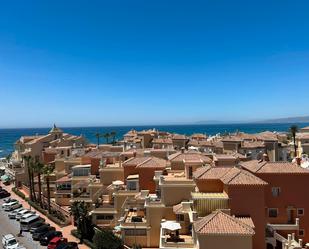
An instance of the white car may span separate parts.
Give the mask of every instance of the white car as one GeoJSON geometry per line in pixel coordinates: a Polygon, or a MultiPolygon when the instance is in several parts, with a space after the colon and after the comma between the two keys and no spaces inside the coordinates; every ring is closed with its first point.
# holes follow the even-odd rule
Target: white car
{"type": "Polygon", "coordinates": [[[33,212],[27,209],[26,209],[19,211],[16,215],[16,220],[20,220],[22,216],[24,216],[26,214],[32,213],[33,215],[33,212]]]}
{"type": "Polygon", "coordinates": [[[10,219],[15,219],[16,218],[16,214],[21,211],[25,209],[22,207],[19,208],[14,210],[9,213],[8,216],[10,219]]]}
{"type": "Polygon", "coordinates": [[[18,201],[16,200],[11,200],[2,204],[2,208],[5,209],[5,207],[6,207],[13,204],[18,203],[18,201]]]}
{"type": "Polygon", "coordinates": [[[7,234],[2,237],[2,244],[4,249],[14,249],[18,248],[19,245],[15,237],[11,234],[7,234]]]}
{"type": "Polygon", "coordinates": [[[19,203],[17,202],[13,202],[11,203],[10,203],[4,207],[4,210],[7,211],[11,211],[21,207],[23,206],[19,203]]]}

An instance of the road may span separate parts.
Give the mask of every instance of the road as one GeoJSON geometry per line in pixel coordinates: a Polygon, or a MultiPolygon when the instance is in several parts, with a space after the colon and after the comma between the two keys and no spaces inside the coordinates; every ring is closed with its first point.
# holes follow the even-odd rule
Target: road
{"type": "MultiPolygon", "coordinates": [[[[0,209],[0,234],[1,236],[10,233],[14,235],[20,244],[24,246],[28,249],[40,249],[45,248],[47,247],[40,246],[39,242],[33,241],[30,233],[28,232],[23,232],[23,236],[21,237],[16,236],[19,232],[19,222],[14,219],[9,219],[8,216],[8,212],[6,212],[1,208],[0,209]]],[[[3,200],[1,200],[0,203],[1,207],[2,207],[3,200]]]]}

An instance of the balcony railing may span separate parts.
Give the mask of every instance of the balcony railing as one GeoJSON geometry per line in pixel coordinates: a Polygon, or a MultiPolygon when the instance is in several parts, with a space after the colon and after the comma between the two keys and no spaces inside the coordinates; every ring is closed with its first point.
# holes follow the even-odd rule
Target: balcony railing
{"type": "Polygon", "coordinates": [[[291,231],[295,230],[299,230],[299,218],[296,218],[295,220],[295,224],[268,224],[268,226],[272,228],[274,230],[287,230],[291,231]]]}

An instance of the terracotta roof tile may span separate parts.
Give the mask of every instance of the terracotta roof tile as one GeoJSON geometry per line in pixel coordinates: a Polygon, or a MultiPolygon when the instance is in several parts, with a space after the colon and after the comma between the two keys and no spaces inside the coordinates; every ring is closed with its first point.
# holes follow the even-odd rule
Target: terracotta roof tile
{"type": "Polygon", "coordinates": [[[232,168],[228,167],[213,167],[207,166],[209,167],[203,167],[199,168],[195,171],[193,175],[195,179],[204,180],[221,180],[224,184],[229,185],[266,185],[267,183],[261,179],[249,172],[235,167],[232,168]]]}
{"type": "Polygon", "coordinates": [[[221,211],[216,211],[211,214],[202,218],[201,220],[194,222],[194,228],[197,233],[199,233],[211,235],[215,234],[220,235],[254,235],[255,233],[252,226],[248,225],[248,220],[244,221],[224,213],[221,211]]]}
{"type": "Polygon", "coordinates": [[[148,157],[148,159],[144,161],[137,165],[137,167],[142,168],[165,168],[166,166],[167,161],[163,159],[155,157],[148,157]]]}
{"type": "Polygon", "coordinates": [[[309,174],[308,170],[302,168],[295,163],[287,162],[271,162],[265,161],[251,160],[253,161],[243,162],[242,161],[241,166],[254,173],[279,173],[292,174],[296,174],[300,173],[309,174]]]}

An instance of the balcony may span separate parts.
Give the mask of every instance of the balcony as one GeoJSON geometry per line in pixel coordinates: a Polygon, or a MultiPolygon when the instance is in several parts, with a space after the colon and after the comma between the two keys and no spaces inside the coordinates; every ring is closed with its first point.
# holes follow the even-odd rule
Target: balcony
{"type": "Polygon", "coordinates": [[[267,224],[267,226],[274,230],[280,231],[281,229],[281,231],[285,230],[286,231],[290,231],[299,230],[299,218],[296,218],[294,224],[267,224]]]}
{"type": "Polygon", "coordinates": [[[119,220],[121,225],[122,226],[135,227],[146,226],[147,222],[144,210],[139,210],[131,209],[127,211],[127,213],[119,220]]]}
{"type": "Polygon", "coordinates": [[[159,248],[162,249],[171,249],[178,248],[187,249],[191,249],[196,248],[194,241],[191,235],[175,235],[174,233],[168,234],[167,230],[163,228],[161,228],[160,235],[160,243],[159,248]]]}

